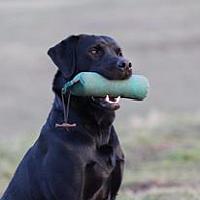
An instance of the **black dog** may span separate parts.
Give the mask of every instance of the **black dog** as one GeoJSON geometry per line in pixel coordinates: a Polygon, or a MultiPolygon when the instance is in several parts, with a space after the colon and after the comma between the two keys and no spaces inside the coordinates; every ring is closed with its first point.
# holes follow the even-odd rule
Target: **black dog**
{"type": "MultiPolygon", "coordinates": [[[[109,79],[126,79],[130,77],[132,73],[131,63],[123,57],[120,47],[117,44],[112,38],[105,36],[83,35],[71,36],[48,50],[48,54],[59,69],[53,81],[53,90],[55,93],[55,100],[47,121],[43,127],[40,135],[36,142],[28,151],[18,167],[13,178],[10,183],[1,200],[113,200],[115,199],[121,183],[123,173],[124,157],[117,135],[112,124],[115,117],[115,110],[119,108],[119,105],[115,98],[111,97],[108,98],[82,97],[71,96],[69,118],[69,122],[75,122],[77,126],[69,129],[68,131],[64,128],[56,128],[55,124],[62,124],[64,111],[62,105],[61,90],[65,82],[71,79],[78,73],[84,71],[96,72],[109,79]]],[[[66,104],[68,95],[65,95],[65,102],[66,104]]]]}

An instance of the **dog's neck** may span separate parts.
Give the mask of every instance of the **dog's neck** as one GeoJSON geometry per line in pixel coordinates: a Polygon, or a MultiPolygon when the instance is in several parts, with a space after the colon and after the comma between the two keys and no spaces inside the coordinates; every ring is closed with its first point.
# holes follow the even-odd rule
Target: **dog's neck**
{"type": "MultiPolygon", "coordinates": [[[[115,117],[115,112],[113,111],[107,111],[97,107],[90,104],[86,98],[82,97],[77,97],[72,95],[70,99],[69,105],[69,121],[72,122],[77,119],[81,121],[80,122],[86,125],[97,126],[99,127],[100,126],[104,128],[107,128],[112,125],[113,122],[115,117]]],[[[57,111],[58,109],[64,116],[64,110],[62,102],[60,97],[56,95],[54,103],[54,107],[57,111]]],[[[67,109],[67,101],[65,96],[65,106],[67,109]]]]}
{"type": "MultiPolygon", "coordinates": [[[[95,139],[97,141],[97,145],[99,146],[110,143],[109,142],[112,126],[115,116],[115,112],[113,111],[106,111],[97,107],[92,106],[88,101],[86,98],[71,96],[71,99],[69,109],[69,114],[68,123],[76,123],[77,127],[81,127],[88,130],[86,131],[91,134],[95,139]]],[[[55,98],[52,110],[50,115],[51,117],[51,126],[55,126],[56,123],[62,123],[64,119],[63,117],[64,115],[64,110],[61,98],[60,97],[56,95],[55,98]]],[[[64,103],[67,104],[67,102],[64,103]]]]}
{"type": "MultiPolygon", "coordinates": [[[[71,96],[70,104],[69,109],[69,114],[68,123],[75,123],[80,127],[87,129],[93,136],[97,137],[97,140],[102,140],[97,143],[99,143],[103,144],[108,143],[110,137],[110,133],[115,116],[115,112],[113,111],[107,111],[97,107],[91,105],[86,98],[80,97],[71,96]]],[[[49,128],[55,128],[55,124],[57,123],[59,124],[63,123],[64,119],[64,110],[61,98],[57,95],[56,94],[54,101],[52,109],[49,115],[48,124],[49,128]]],[[[66,97],[65,99],[65,106],[67,104],[66,97]]]]}

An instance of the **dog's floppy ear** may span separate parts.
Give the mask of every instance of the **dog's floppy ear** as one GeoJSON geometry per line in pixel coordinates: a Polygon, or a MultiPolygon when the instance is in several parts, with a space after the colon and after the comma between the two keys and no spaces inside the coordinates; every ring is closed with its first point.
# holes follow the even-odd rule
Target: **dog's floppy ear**
{"type": "Polygon", "coordinates": [[[76,51],[77,45],[79,38],[79,36],[71,36],[66,39],[62,41],[53,47],[52,47],[48,50],[48,54],[54,63],[62,73],[66,79],[68,79],[73,75],[76,70],[76,51]]]}

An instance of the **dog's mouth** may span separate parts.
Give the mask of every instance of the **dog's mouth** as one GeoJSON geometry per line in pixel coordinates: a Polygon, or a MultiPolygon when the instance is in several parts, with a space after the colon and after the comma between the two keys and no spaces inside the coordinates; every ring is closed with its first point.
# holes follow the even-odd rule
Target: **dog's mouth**
{"type": "Polygon", "coordinates": [[[119,103],[121,98],[120,96],[116,97],[112,97],[108,95],[105,96],[107,97],[93,97],[92,95],[91,99],[92,103],[101,108],[104,109],[112,111],[116,110],[120,108],[120,104],[119,103]]]}

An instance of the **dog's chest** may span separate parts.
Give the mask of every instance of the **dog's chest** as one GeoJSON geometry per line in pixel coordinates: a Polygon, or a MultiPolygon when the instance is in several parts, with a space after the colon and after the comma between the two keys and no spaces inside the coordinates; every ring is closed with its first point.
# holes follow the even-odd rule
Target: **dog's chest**
{"type": "Polygon", "coordinates": [[[94,156],[93,158],[87,165],[85,169],[85,188],[87,188],[87,189],[84,193],[84,199],[93,199],[99,192],[104,186],[105,194],[109,188],[105,188],[108,183],[111,176],[112,172],[116,165],[118,155],[117,157],[115,150],[109,145],[104,145],[100,147],[94,152],[94,156]]]}
{"type": "Polygon", "coordinates": [[[115,149],[112,146],[108,145],[103,145],[98,148],[97,149],[95,153],[95,157],[93,161],[92,160],[93,166],[92,168],[97,175],[100,171],[103,177],[107,178],[105,177],[109,176],[116,164],[117,157],[115,149]]]}

